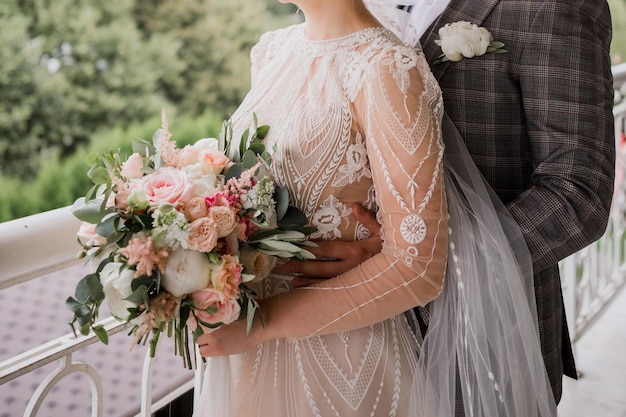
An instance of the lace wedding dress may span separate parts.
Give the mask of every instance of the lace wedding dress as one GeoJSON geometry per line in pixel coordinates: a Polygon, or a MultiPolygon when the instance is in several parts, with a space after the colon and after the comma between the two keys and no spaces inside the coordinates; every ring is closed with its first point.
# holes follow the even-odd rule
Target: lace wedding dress
{"type": "MultiPolygon", "coordinates": [[[[492,296],[500,294],[487,283],[472,283],[479,274],[492,276],[496,290],[504,268],[521,271],[515,252],[470,237],[483,234],[468,208],[472,197],[457,190],[465,186],[444,167],[442,95],[421,52],[406,46],[385,28],[370,28],[334,40],[308,41],[301,24],[265,34],[252,51],[252,88],[233,117],[234,137],[239,137],[256,112],[260,124],[271,125],[265,147],[275,150],[272,172],[277,183],[289,187],[293,204],[300,208],[318,230],[314,238],[352,241],[368,237],[368,231],[352,216],[351,205],[356,202],[377,211],[384,243],[382,252],[345,274],[311,287],[292,290],[290,277],[271,275],[255,288],[261,298],[275,297],[285,314],[271,316],[272,326],[280,326],[290,338],[270,341],[248,353],[209,360],[195,417],[256,416],[260,417],[453,416],[455,369],[460,367],[465,402],[477,402],[475,415],[551,415],[535,412],[550,405],[537,405],[535,390],[549,392],[528,304],[527,284],[513,277],[515,293],[501,295],[508,311],[489,311],[489,302],[472,296],[482,285],[492,296]],[[433,318],[427,339],[423,341],[413,315],[403,313],[433,300],[433,318]],[[480,413],[482,409],[506,410],[510,399],[519,414],[480,413]],[[503,356],[519,363],[493,363],[488,351],[493,349],[496,362],[503,356]],[[503,327],[502,316],[513,322],[513,330],[503,327]],[[518,324],[528,316],[528,326],[518,324]],[[517,396],[521,388],[524,392],[521,402],[517,396]]],[[[487,240],[497,233],[487,230],[487,240]]]]}

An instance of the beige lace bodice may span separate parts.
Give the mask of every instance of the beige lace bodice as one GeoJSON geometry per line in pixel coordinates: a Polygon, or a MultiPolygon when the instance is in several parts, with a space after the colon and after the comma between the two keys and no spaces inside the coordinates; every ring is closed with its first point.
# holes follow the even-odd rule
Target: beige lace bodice
{"type": "MultiPolygon", "coordinates": [[[[318,232],[312,237],[324,239],[357,240],[368,236],[367,230],[353,218],[351,207],[355,201],[377,211],[384,243],[382,255],[362,265],[361,278],[345,274],[348,286],[382,274],[395,275],[395,279],[384,279],[390,287],[378,288],[386,292],[399,285],[407,289],[403,305],[425,304],[440,292],[445,266],[446,211],[442,180],[442,164],[443,148],[440,130],[442,111],[441,93],[422,54],[404,45],[390,32],[382,28],[369,28],[335,40],[309,41],[304,34],[304,25],[300,24],[265,34],[252,50],[252,88],[233,118],[235,138],[250,125],[252,113],[257,113],[260,124],[270,124],[270,132],[266,140],[267,148],[276,150],[273,174],[277,183],[289,187],[293,204],[302,209],[318,232]]],[[[360,309],[367,300],[363,299],[349,308],[360,309]]],[[[324,333],[334,328],[327,325],[324,333]]]]}
{"type": "Polygon", "coordinates": [[[376,210],[384,240],[383,251],[344,274],[310,287],[292,290],[289,277],[271,275],[259,284],[258,292],[266,328],[257,331],[271,332],[271,340],[248,353],[228,357],[231,397],[216,395],[210,382],[215,380],[208,369],[199,415],[300,417],[416,415],[408,409],[417,400],[411,392],[421,380],[417,366],[417,338],[402,312],[433,300],[441,291],[446,264],[447,242],[447,219],[442,166],[443,148],[440,129],[442,103],[439,89],[421,53],[407,47],[384,28],[372,28],[329,41],[308,41],[301,24],[265,34],[252,51],[252,89],[232,118],[234,139],[250,126],[254,112],[260,124],[270,125],[265,147],[275,149],[272,172],[277,182],[288,187],[293,201],[317,229],[316,238],[351,241],[367,237],[367,230],[355,220],[350,207],[356,202],[376,210]],[[230,412],[208,412],[223,403],[230,406],[230,412]]]}

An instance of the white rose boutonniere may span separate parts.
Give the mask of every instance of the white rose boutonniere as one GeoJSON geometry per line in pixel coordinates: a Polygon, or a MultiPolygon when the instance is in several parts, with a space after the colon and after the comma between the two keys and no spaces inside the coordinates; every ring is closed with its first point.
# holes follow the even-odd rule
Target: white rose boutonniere
{"type": "Polygon", "coordinates": [[[469,22],[463,21],[453,23],[449,23],[439,29],[439,39],[435,41],[442,49],[443,54],[438,57],[434,64],[449,61],[459,61],[464,58],[471,58],[477,56],[481,56],[487,53],[503,53],[508,51],[503,49],[504,43],[493,40],[492,34],[486,29],[469,22]]]}

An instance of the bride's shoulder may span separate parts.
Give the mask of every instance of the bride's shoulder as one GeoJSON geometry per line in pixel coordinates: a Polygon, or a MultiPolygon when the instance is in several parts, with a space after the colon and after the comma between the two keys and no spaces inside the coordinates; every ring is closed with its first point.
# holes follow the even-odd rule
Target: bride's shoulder
{"type": "Polygon", "coordinates": [[[292,35],[301,30],[302,23],[299,23],[285,27],[272,30],[268,31],[264,33],[260,36],[259,41],[256,46],[262,47],[273,43],[280,42],[285,39],[289,39],[292,35]]]}
{"type": "Polygon", "coordinates": [[[281,45],[284,45],[287,40],[292,39],[294,34],[300,29],[301,24],[298,24],[269,31],[262,34],[258,42],[253,47],[251,51],[251,55],[253,62],[260,62],[275,55],[281,49],[281,45]]]}

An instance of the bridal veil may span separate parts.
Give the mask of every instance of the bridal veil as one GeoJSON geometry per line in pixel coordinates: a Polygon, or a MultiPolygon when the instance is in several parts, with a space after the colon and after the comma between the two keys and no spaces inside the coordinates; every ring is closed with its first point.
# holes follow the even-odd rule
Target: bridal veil
{"type": "MultiPolygon", "coordinates": [[[[449,251],[445,287],[441,295],[429,305],[429,323],[419,354],[419,366],[425,379],[416,384],[416,399],[424,402],[414,408],[422,411],[419,415],[455,416],[455,405],[462,403],[466,416],[503,417],[556,416],[556,408],[540,350],[530,255],[517,225],[475,166],[457,130],[445,114],[442,125],[445,148],[444,158],[446,190],[448,202],[449,251]]],[[[406,43],[418,47],[420,34],[415,30],[425,21],[431,21],[442,12],[448,2],[439,0],[366,0],[365,4],[380,21],[406,43]]]]}

